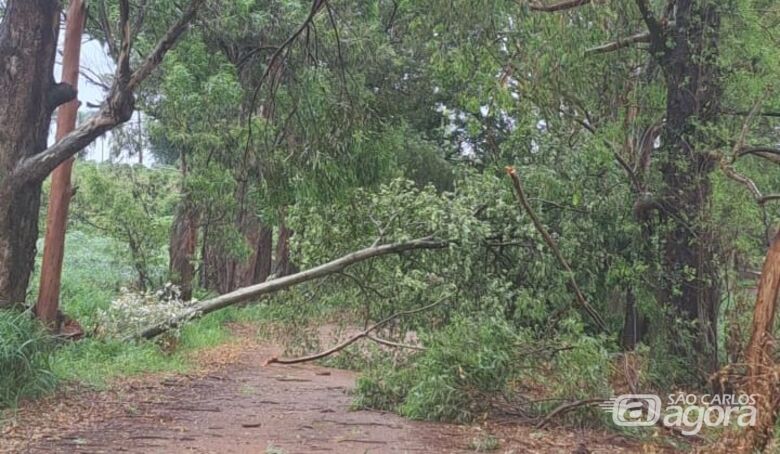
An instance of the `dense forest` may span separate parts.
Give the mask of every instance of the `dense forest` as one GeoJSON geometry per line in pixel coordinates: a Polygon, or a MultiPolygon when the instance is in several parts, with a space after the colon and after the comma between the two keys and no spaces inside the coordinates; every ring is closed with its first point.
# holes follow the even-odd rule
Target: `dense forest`
{"type": "MultiPolygon", "coordinates": [[[[123,388],[130,379],[165,388],[172,379],[213,387],[216,419],[223,400],[249,400],[246,383],[230,392],[208,376],[256,384],[263,401],[283,406],[291,385],[302,395],[344,377],[348,403],[323,402],[344,425],[424,432],[469,431],[465,439],[439,434],[438,444],[422,443],[422,452],[774,452],[780,448],[780,354],[774,344],[780,265],[780,2],[768,0],[0,0],[0,451],[98,452],[119,446],[140,452],[181,452],[176,443],[151,447],[127,441],[159,437],[136,423],[109,430],[111,417],[57,426],[52,408],[78,407],[112,391],[129,416],[147,401],[123,388]],[[92,435],[105,444],[89,448],[92,435]]],[[[240,451],[241,431],[212,446],[196,437],[189,441],[196,452],[307,452],[327,448],[306,437],[320,425],[290,426],[251,421],[243,424],[257,450],[240,451]]],[[[356,440],[354,434],[337,439],[335,452],[406,452],[414,449],[412,434],[356,440]]],[[[163,390],[170,419],[188,418],[184,391],[163,390]]],[[[285,412],[271,405],[255,411],[277,417],[285,412]]]]}

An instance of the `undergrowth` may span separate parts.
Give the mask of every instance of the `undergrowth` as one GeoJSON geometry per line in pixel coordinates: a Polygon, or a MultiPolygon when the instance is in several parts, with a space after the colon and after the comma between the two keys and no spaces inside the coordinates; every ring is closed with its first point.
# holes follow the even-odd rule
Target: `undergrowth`
{"type": "Polygon", "coordinates": [[[9,310],[2,310],[0,314],[0,408],[16,405],[20,398],[27,397],[33,397],[52,390],[57,382],[57,377],[52,371],[51,364],[52,340],[28,312],[20,312],[9,310]]]}
{"type": "MultiPolygon", "coordinates": [[[[528,332],[516,328],[502,319],[490,317],[477,319],[458,319],[442,330],[427,336],[425,351],[412,356],[402,365],[380,362],[369,368],[358,380],[353,403],[356,408],[393,411],[414,419],[462,422],[470,422],[485,418],[498,405],[520,406],[532,415],[543,414],[562,400],[610,395],[609,382],[609,357],[600,338],[575,336],[559,341],[567,345],[564,349],[549,346],[528,332]],[[528,403],[535,396],[544,397],[539,404],[528,403]]],[[[572,422],[591,424],[603,419],[593,412],[585,409],[566,416],[572,422]]]]}

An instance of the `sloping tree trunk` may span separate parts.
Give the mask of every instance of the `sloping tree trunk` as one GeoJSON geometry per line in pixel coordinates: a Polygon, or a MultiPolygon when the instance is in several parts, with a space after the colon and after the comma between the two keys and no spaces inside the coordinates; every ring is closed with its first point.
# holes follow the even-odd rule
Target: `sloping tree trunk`
{"type": "Polygon", "coordinates": [[[147,328],[130,338],[153,338],[192,319],[197,318],[229,306],[257,299],[269,294],[286,289],[298,284],[340,272],[354,264],[380,256],[414,250],[431,250],[447,248],[447,242],[436,240],[431,237],[426,237],[397,243],[374,245],[354,252],[315,267],[281,278],[271,279],[266,282],[243,288],[218,296],[209,300],[205,300],[164,322],[147,328]]]}
{"type": "Polygon", "coordinates": [[[41,180],[20,181],[14,171],[18,162],[46,149],[51,114],[58,105],[75,97],[75,91],[54,83],[53,70],[59,24],[60,6],[58,0],[10,0],[0,27],[0,307],[21,303],[24,299],[35,258],[41,188],[41,180]]]}

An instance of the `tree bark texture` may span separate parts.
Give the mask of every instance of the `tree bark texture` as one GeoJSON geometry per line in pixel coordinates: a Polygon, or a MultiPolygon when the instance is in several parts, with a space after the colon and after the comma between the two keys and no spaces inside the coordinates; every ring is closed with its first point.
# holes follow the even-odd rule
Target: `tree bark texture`
{"type": "Polygon", "coordinates": [[[717,370],[717,317],[720,297],[719,284],[716,274],[716,256],[714,232],[708,218],[711,200],[710,172],[715,168],[715,162],[705,151],[695,149],[695,144],[707,143],[704,128],[717,121],[722,91],[717,61],[721,6],[713,2],[697,0],[679,0],[676,7],[675,26],[667,29],[669,38],[651,45],[651,51],[659,53],[667,89],[666,122],[661,137],[661,147],[658,152],[663,181],[660,200],[666,222],[663,227],[662,274],[659,297],[675,316],[679,316],[696,327],[693,334],[697,356],[705,358],[698,365],[706,374],[717,370]],[[670,41],[670,47],[661,50],[670,41]]]}
{"type": "Polygon", "coordinates": [[[718,445],[711,451],[719,453],[751,452],[763,452],[772,438],[780,405],[780,374],[774,361],[775,345],[774,330],[777,301],[780,294],[780,230],[776,235],[766,255],[759,282],[751,330],[751,337],[745,352],[745,358],[748,369],[745,392],[756,397],[757,418],[755,426],[727,432],[721,438],[718,445]]]}
{"type": "Polygon", "coordinates": [[[17,163],[46,149],[51,115],[58,103],[72,99],[76,92],[54,82],[53,70],[59,27],[60,6],[58,0],[10,0],[0,27],[0,308],[18,304],[24,301],[30,275],[33,269],[38,233],[38,221],[41,190],[41,180],[21,180],[15,173],[17,163]]]}
{"type": "MultiPolygon", "coordinates": [[[[41,269],[40,289],[35,310],[36,316],[51,328],[56,327],[64,252],[68,213],[72,193],[71,174],[75,158],[71,157],[56,168],[52,175],[47,217],[46,231],[41,269]]],[[[74,87],[78,86],[80,62],[81,41],[86,18],[86,7],[82,0],[72,0],[67,13],[67,21],[63,53],[62,82],[74,87]]],[[[60,106],[58,110],[56,140],[60,140],[75,128],[80,101],[74,99],[60,106]]]]}
{"type": "Polygon", "coordinates": [[[186,195],[177,212],[171,230],[169,250],[169,275],[171,282],[179,287],[184,300],[192,299],[193,281],[195,273],[194,260],[197,246],[199,217],[196,208],[186,195]]]}

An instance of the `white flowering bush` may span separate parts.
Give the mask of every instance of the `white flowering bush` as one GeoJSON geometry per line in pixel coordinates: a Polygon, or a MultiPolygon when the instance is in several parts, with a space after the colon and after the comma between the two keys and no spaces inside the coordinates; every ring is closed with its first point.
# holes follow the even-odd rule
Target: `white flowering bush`
{"type": "MultiPolygon", "coordinates": [[[[98,321],[97,334],[106,337],[122,337],[134,334],[144,329],[167,321],[183,313],[197,303],[197,300],[186,301],[182,300],[180,288],[168,282],[164,287],[154,292],[148,291],[144,292],[132,291],[126,288],[120,289],[120,295],[112,301],[107,309],[99,311],[97,319],[98,321]]],[[[178,330],[171,330],[170,334],[178,337],[178,330]]]]}

